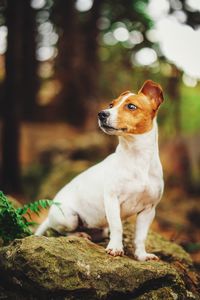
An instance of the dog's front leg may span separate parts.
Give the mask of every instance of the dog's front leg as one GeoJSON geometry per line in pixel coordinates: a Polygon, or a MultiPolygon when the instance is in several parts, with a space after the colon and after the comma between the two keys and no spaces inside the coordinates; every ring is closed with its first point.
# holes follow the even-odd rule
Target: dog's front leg
{"type": "Polygon", "coordinates": [[[105,209],[107,220],[109,225],[110,233],[110,240],[106,250],[107,253],[114,256],[122,256],[123,254],[122,234],[123,232],[122,224],[120,214],[120,204],[117,197],[115,198],[110,197],[105,195],[104,200],[105,209]]]}
{"type": "Polygon", "coordinates": [[[135,247],[135,255],[136,259],[140,261],[144,261],[154,259],[154,260],[159,258],[155,255],[151,253],[147,253],[145,249],[145,243],[149,228],[154,218],[155,214],[155,207],[151,208],[148,208],[144,210],[137,215],[135,233],[134,245],[135,247]]]}

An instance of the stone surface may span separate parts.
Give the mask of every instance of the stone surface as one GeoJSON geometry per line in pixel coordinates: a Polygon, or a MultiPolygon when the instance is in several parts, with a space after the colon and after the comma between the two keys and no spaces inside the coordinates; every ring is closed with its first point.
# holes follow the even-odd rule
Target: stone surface
{"type": "Polygon", "coordinates": [[[167,241],[155,233],[150,233],[147,243],[147,250],[152,251],[160,257],[160,261],[137,262],[134,258],[131,237],[130,225],[126,225],[124,237],[125,249],[126,256],[122,257],[112,257],[106,254],[104,248],[104,243],[96,244],[86,239],[74,236],[68,237],[39,237],[31,236],[20,240],[16,240],[8,246],[0,248],[0,299],[81,299],[170,299],[199,299],[198,290],[198,279],[196,274],[193,269],[191,260],[189,256],[182,248],[175,244],[167,241]]]}

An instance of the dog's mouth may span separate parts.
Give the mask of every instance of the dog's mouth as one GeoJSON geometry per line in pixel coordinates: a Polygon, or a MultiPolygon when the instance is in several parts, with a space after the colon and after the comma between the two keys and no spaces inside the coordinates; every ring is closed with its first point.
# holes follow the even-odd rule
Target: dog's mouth
{"type": "Polygon", "coordinates": [[[126,128],[117,128],[110,126],[106,124],[100,124],[100,126],[101,128],[106,130],[107,131],[125,131],[128,129],[126,128]]]}

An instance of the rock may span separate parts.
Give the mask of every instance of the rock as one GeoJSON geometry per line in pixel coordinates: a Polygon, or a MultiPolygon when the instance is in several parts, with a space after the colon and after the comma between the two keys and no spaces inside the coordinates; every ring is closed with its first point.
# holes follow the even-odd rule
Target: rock
{"type": "Polygon", "coordinates": [[[11,244],[5,247],[0,248],[0,298],[5,299],[67,299],[88,299],[141,299],[199,299],[198,288],[198,279],[197,275],[194,271],[190,257],[180,246],[165,240],[155,233],[150,233],[147,242],[147,249],[157,254],[161,259],[158,261],[138,262],[133,257],[133,248],[130,237],[131,235],[130,226],[126,224],[124,239],[126,256],[122,257],[112,257],[106,254],[102,243],[100,245],[83,238],[73,236],[67,237],[39,237],[31,236],[20,240],[16,240],[11,244]]]}

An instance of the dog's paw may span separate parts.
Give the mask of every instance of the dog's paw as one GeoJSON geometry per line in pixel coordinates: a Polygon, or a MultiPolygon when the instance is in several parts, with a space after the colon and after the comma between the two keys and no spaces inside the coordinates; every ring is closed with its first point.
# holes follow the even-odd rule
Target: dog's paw
{"type": "Polygon", "coordinates": [[[124,252],[123,249],[119,249],[115,248],[111,249],[113,248],[106,248],[106,252],[111,255],[114,256],[123,256],[124,252]]]}
{"type": "Polygon", "coordinates": [[[135,257],[138,261],[142,261],[155,260],[159,260],[159,257],[152,253],[148,253],[144,252],[146,253],[141,253],[139,254],[135,253],[135,257]]]}
{"type": "Polygon", "coordinates": [[[105,250],[107,253],[113,256],[123,256],[124,252],[123,250],[123,246],[121,245],[115,245],[111,243],[110,242],[105,250]]]}

